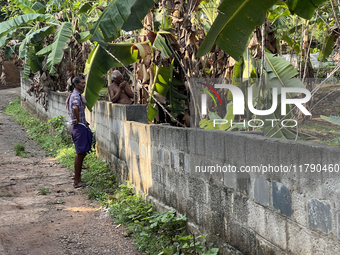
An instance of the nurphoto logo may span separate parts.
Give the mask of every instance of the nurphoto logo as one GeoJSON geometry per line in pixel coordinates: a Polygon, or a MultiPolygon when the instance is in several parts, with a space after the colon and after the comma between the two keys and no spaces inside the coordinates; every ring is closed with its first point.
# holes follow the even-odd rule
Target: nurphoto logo
{"type": "Polygon", "coordinates": [[[273,128],[279,120],[282,127],[293,127],[297,126],[297,121],[290,117],[292,109],[297,109],[307,116],[312,116],[309,110],[303,105],[311,100],[311,92],[299,84],[295,87],[281,87],[276,84],[267,83],[265,87],[258,91],[258,86],[254,78],[251,86],[241,82],[233,80],[234,84],[221,83],[221,80],[211,79],[193,79],[197,94],[196,99],[199,107],[194,108],[196,113],[199,111],[199,116],[198,122],[200,127],[206,127],[210,123],[215,130],[218,126],[225,130],[225,126],[232,129],[235,124],[238,128],[257,127],[261,127],[269,125],[273,128]],[[239,119],[234,117],[239,115],[239,119]]]}

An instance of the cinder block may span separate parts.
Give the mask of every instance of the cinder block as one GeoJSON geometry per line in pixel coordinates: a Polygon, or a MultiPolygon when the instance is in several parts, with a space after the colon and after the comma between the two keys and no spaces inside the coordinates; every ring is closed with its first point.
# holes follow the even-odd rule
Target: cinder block
{"type": "Polygon", "coordinates": [[[151,125],[150,128],[151,136],[150,134],[151,145],[153,146],[157,146],[155,147],[159,146],[159,139],[160,139],[159,135],[160,129],[159,125],[151,125]]]}
{"type": "Polygon", "coordinates": [[[178,180],[178,185],[177,189],[178,197],[187,198],[189,197],[189,182],[187,176],[183,175],[184,174],[179,174],[177,178],[178,180]]]}
{"type": "Polygon", "coordinates": [[[178,154],[179,162],[179,166],[178,170],[181,172],[184,172],[185,170],[185,154],[183,152],[179,152],[178,154]]]}
{"type": "Polygon", "coordinates": [[[144,157],[147,157],[147,152],[148,154],[146,146],[144,144],[140,144],[140,155],[139,153],[140,157],[146,158],[144,157]]]}
{"type": "Polygon", "coordinates": [[[245,165],[250,166],[260,166],[260,165],[265,163],[266,159],[266,157],[259,157],[257,152],[261,151],[262,152],[267,145],[269,140],[269,138],[265,137],[260,137],[256,136],[254,137],[247,135],[249,136],[245,136],[245,145],[244,143],[245,149],[245,165]]]}
{"type": "Polygon", "coordinates": [[[161,176],[159,168],[159,166],[155,164],[151,164],[151,169],[153,184],[156,183],[161,183],[161,176]]]}
{"type": "Polygon", "coordinates": [[[126,114],[126,121],[133,121],[142,123],[147,124],[148,122],[147,112],[146,105],[127,105],[123,107],[125,107],[126,114]]]}
{"type": "Polygon", "coordinates": [[[253,231],[248,228],[244,227],[240,224],[236,222],[232,221],[229,223],[228,234],[230,240],[229,244],[236,248],[238,250],[245,254],[256,254],[256,235],[253,231]]]}
{"type": "Polygon", "coordinates": [[[206,197],[206,189],[204,181],[200,179],[190,177],[189,180],[189,196],[199,203],[201,204],[205,204],[207,202],[206,197]]]}
{"type": "Polygon", "coordinates": [[[206,131],[204,135],[204,140],[205,152],[204,156],[209,159],[213,159],[215,153],[218,148],[216,148],[215,143],[215,139],[216,132],[206,131]]]}
{"type": "Polygon", "coordinates": [[[152,163],[159,164],[158,159],[158,149],[160,148],[152,146],[151,149],[151,161],[152,163]]]}
{"type": "MultiPolygon", "coordinates": [[[[229,172],[225,172],[224,175],[223,179],[224,183],[225,186],[232,189],[236,189],[236,173],[229,172]]],[[[229,164],[228,167],[230,166],[229,164]]]]}
{"type": "Polygon", "coordinates": [[[160,126],[159,129],[159,145],[160,147],[164,147],[168,149],[169,149],[169,147],[171,148],[172,147],[168,145],[172,143],[171,139],[171,136],[166,137],[168,136],[165,135],[169,132],[165,132],[167,131],[167,127],[165,126],[160,126]]]}
{"type": "Polygon", "coordinates": [[[289,189],[284,185],[280,183],[273,181],[272,184],[272,197],[273,205],[274,209],[286,216],[291,217],[292,215],[291,197],[289,189]]]}
{"type": "Polygon", "coordinates": [[[173,147],[171,147],[175,149],[181,151],[185,153],[189,153],[189,149],[188,147],[189,143],[188,130],[185,128],[172,128],[171,131],[171,136],[173,147]]]}
{"type": "Polygon", "coordinates": [[[264,206],[269,206],[270,198],[270,189],[269,182],[265,180],[262,176],[258,177],[257,177],[254,182],[254,197],[253,197],[256,202],[261,204],[264,206]]]}
{"type": "Polygon", "coordinates": [[[313,241],[312,237],[310,233],[307,229],[300,226],[293,222],[287,221],[288,236],[287,237],[288,247],[287,245],[288,252],[293,253],[291,254],[308,255],[313,254],[312,246],[313,242],[313,241]]]}
{"type": "Polygon", "coordinates": [[[322,202],[316,199],[312,199],[308,201],[307,206],[308,223],[308,227],[313,230],[319,230],[326,234],[330,233],[332,229],[332,217],[331,208],[330,204],[322,202]]]}
{"type": "Polygon", "coordinates": [[[304,194],[299,193],[294,190],[291,194],[292,202],[292,210],[294,213],[292,218],[299,224],[305,227],[307,227],[307,221],[306,202],[306,198],[304,194]]]}
{"type": "Polygon", "coordinates": [[[249,211],[248,206],[248,198],[245,196],[235,193],[234,195],[233,208],[233,212],[232,217],[238,222],[245,226],[247,225],[249,211]]]}
{"type": "Polygon", "coordinates": [[[187,154],[187,152],[184,156],[184,165],[185,173],[190,174],[191,170],[190,168],[191,166],[190,157],[191,159],[190,154],[187,154]]]}
{"type": "Polygon", "coordinates": [[[173,190],[170,194],[170,203],[169,205],[174,208],[178,208],[178,200],[177,195],[173,190]]]}
{"type": "Polygon", "coordinates": [[[250,192],[251,187],[251,183],[250,174],[248,173],[237,173],[236,176],[236,186],[237,190],[244,194],[244,195],[248,196],[250,192]]]}
{"type": "Polygon", "coordinates": [[[164,153],[162,148],[158,148],[157,155],[158,164],[161,165],[163,165],[164,161],[164,153]]]}
{"type": "Polygon", "coordinates": [[[195,154],[196,152],[196,138],[197,132],[196,134],[196,129],[191,128],[187,130],[188,138],[188,145],[189,153],[191,154],[195,154]]]}
{"type": "Polygon", "coordinates": [[[225,217],[227,221],[229,221],[232,215],[233,210],[233,206],[234,194],[232,190],[228,188],[224,187],[221,190],[221,206],[224,212],[224,217],[225,217]]]}
{"type": "Polygon", "coordinates": [[[256,236],[258,244],[257,247],[257,253],[255,254],[268,255],[286,255],[287,253],[277,246],[268,241],[260,236],[256,236]]]}
{"type": "Polygon", "coordinates": [[[195,129],[196,137],[196,142],[195,140],[196,148],[196,154],[198,155],[205,156],[205,134],[208,133],[206,130],[202,130],[198,129],[196,131],[195,129]]]}
{"type": "Polygon", "coordinates": [[[169,171],[167,171],[168,180],[168,184],[167,182],[166,184],[169,190],[172,190],[170,191],[175,192],[178,188],[179,184],[178,183],[178,175],[176,173],[169,171]]]}
{"type": "Polygon", "coordinates": [[[234,132],[226,132],[224,135],[225,150],[226,152],[225,158],[226,162],[227,163],[237,167],[238,170],[240,167],[245,165],[245,138],[243,135],[239,134],[234,134],[234,132]]]}
{"type": "Polygon", "coordinates": [[[201,177],[203,178],[204,173],[200,171],[202,171],[203,170],[202,157],[190,154],[190,175],[194,177],[201,177]]]}
{"type": "Polygon", "coordinates": [[[177,151],[171,151],[170,155],[171,161],[171,169],[175,171],[178,171],[179,167],[179,156],[177,151]]]}
{"type": "Polygon", "coordinates": [[[258,204],[257,204],[250,200],[248,200],[248,205],[247,205],[249,213],[248,214],[248,225],[253,231],[261,236],[266,237],[272,232],[266,232],[267,230],[266,224],[267,224],[266,212],[266,208],[258,204]]]}
{"type": "Polygon", "coordinates": [[[222,187],[217,185],[211,184],[209,186],[208,184],[209,193],[208,198],[208,202],[211,209],[212,210],[215,212],[220,212],[218,211],[222,210],[221,205],[222,197],[221,192],[222,194],[222,187]]]}
{"type": "Polygon", "coordinates": [[[287,244],[286,235],[287,237],[286,228],[286,224],[287,220],[284,217],[277,213],[269,210],[266,210],[266,233],[268,233],[264,236],[272,243],[273,243],[278,246],[282,249],[284,250],[287,248],[287,244]]]}

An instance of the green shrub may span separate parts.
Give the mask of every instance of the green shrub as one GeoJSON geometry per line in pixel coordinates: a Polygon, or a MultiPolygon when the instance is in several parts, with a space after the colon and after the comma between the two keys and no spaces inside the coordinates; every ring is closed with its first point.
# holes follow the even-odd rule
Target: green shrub
{"type": "Polygon", "coordinates": [[[25,150],[25,146],[23,144],[19,143],[17,145],[16,143],[14,147],[15,153],[15,155],[18,156],[23,157],[27,157],[27,152],[25,150]]]}

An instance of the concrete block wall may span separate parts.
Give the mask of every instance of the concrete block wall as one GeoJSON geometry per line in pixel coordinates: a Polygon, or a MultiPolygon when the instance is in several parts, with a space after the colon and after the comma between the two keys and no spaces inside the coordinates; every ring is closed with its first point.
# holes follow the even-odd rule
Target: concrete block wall
{"type": "MultiPolygon", "coordinates": [[[[117,173],[120,183],[129,180],[136,186],[136,192],[148,193],[148,198],[159,210],[168,209],[176,209],[178,213],[187,215],[190,229],[209,235],[219,246],[222,254],[340,254],[340,168],[340,148],[312,143],[287,141],[238,132],[225,132],[178,128],[165,125],[148,125],[145,106],[128,106],[112,104],[108,102],[97,102],[92,112],[87,112],[87,118],[96,131],[97,145],[97,154],[112,163],[112,169],[117,173]],[[268,169],[266,173],[241,172],[242,167],[246,167],[268,169]],[[210,173],[214,168],[223,170],[232,169],[236,172],[218,172],[210,173]],[[281,169],[287,172],[267,172],[271,169],[281,169]],[[320,167],[317,171],[311,172],[311,167],[320,167]],[[333,165],[333,173],[328,172],[333,165]],[[307,163],[309,167],[306,172],[307,163]]],[[[27,101],[24,105],[38,114],[45,114],[49,117],[65,114],[65,95],[53,92],[49,93],[50,107],[47,112],[25,93],[29,87],[22,82],[22,99],[27,101]]]]}

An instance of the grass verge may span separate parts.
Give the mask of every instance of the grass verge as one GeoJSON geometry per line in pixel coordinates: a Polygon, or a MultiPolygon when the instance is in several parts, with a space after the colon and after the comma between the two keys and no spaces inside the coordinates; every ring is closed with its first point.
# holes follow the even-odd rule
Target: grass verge
{"type": "MultiPolygon", "coordinates": [[[[207,243],[206,236],[199,236],[189,235],[186,228],[186,216],[181,217],[177,217],[175,211],[156,212],[151,204],[146,204],[145,199],[138,195],[134,194],[132,185],[121,185],[117,187],[116,179],[108,163],[97,158],[95,154],[91,153],[86,156],[83,165],[89,167],[82,172],[82,181],[88,184],[90,188],[86,189],[89,199],[98,200],[102,202],[103,206],[110,208],[110,215],[114,218],[116,222],[126,225],[127,229],[126,236],[131,236],[135,238],[137,247],[139,251],[145,254],[154,254],[158,255],[165,254],[192,254],[213,255],[218,253],[219,249],[212,248],[212,243],[207,243]]],[[[70,138],[67,133],[63,124],[65,120],[62,116],[58,116],[45,123],[34,117],[20,107],[20,98],[7,105],[6,114],[12,115],[14,119],[26,129],[28,134],[45,150],[48,155],[55,157],[62,164],[71,170],[74,170],[74,166],[75,150],[70,138]]],[[[40,193],[44,195],[49,191],[41,188],[40,193]]]]}

